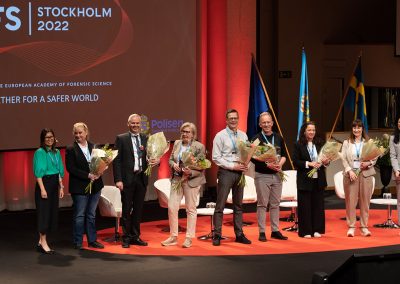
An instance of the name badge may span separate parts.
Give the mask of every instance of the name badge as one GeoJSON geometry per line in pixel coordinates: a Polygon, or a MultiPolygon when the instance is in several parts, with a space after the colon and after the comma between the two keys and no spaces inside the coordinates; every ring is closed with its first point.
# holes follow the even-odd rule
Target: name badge
{"type": "Polygon", "coordinates": [[[353,164],[353,168],[355,169],[359,169],[361,165],[361,162],[359,160],[355,160],[353,164]]]}

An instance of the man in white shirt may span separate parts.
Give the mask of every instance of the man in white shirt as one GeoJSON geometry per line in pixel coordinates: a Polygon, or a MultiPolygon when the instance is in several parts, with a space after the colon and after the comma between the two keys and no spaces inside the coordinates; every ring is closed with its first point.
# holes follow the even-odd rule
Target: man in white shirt
{"type": "Polygon", "coordinates": [[[227,127],[216,134],[213,142],[212,159],[218,167],[218,177],[217,198],[215,211],[213,217],[214,226],[213,243],[214,246],[219,246],[221,237],[222,230],[223,212],[228,195],[232,188],[232,195],[234,215],[234,229],[236,237],[236,242],[247,244],[251,244],[251,241],[247,239],[243,233],[242,226],[243,226],[242,217],[243,185],[239,186],[239,181],[243,172],[248,170],[247,165],[239,163],[238,150],[236,144],[236,140],[248,141],[247,134],[238,129],[239,115],[236,109],[229,109],[226,113],[226,121],[227,127]]]}

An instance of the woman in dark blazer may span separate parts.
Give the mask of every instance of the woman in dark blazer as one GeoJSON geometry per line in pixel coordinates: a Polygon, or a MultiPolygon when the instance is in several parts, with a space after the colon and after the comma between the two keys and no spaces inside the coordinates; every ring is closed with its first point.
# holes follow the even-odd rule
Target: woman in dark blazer
{"type": "Polygon", "coordinates": [[[299,228],[298,235],[305,238],[318,237],[325,233],[324,191],[324,189],[327,185],[324,164],[328,164],[328,160],[321,163],[317,162],[318,154],[323,144],[322,139],[316,136],[316,128],[314,122],[310,121],[303,124],[300,130],[299,139],[295,144],[294,156],[293,159],[297,172],[298,211],[298,222],[299,228]],[[314,168],[319,169],[312,177],[308,177],[308,172],[314,168]]]}
{"type": "Polygon", "coordinates": [[[104,185],[101,177],[91,174],[89,168],[89,163],[91,159],[91,152],[95,145],[87,140],[89,132],[87,125],[81,121],[73,125],[73,133],[75,141],[72,145],[67,147],[66,152],[66,167],[69,174],[69,188],[73,201],[73,241],[75,249],[82,249],[83,234],[86,230],[88,244],[89,247],[100,248],[104,248],[103,244],[97,242],[97,236],[95,224],[96,210],[100,196],[101,190],[104,185]],[[92,186],[91,193],[84,191],[90,181],[94,181],[92,186]]]}

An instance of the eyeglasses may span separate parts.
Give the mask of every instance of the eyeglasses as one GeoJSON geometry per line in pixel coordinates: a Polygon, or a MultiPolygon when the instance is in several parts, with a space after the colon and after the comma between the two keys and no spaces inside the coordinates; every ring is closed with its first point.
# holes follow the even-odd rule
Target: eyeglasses
{"type": "Polygon", "coordinates": [[[192,131],[187,131],[183,130],[182,129],[181,134],[190,134],[191,132],[192,131]]]}
{"type": "Polygon", "coordinates": [[[45,139],[54,139],[54,136],[45,136],[45,139]]]}
{"type": "Polygon", "coordinates": [[[228,120],[238,120],[240,118],[236,117],[232,117],[228,118],[228,120]]]}

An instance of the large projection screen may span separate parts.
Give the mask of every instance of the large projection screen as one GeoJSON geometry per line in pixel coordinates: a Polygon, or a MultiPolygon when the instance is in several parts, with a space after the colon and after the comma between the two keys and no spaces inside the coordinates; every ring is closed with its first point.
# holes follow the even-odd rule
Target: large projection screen
{"type": "Polygon", "coordinates": [[[72,143],[72,125],[81,120],[89,125],[91,142],[102,144],[113,143],[116,135],[127,130],[126,122],[130,113],[143,114],[143,128],[153,133],[163,131],[170,140],[178,138],[179,126],[185,121],[196,122],[196,0],[190,0],[84,0],[56,1],[52,0],[22,1],[3,1],[0,5],[0,117],[2,124],[0,135],[0,150],[29,149],[38,147],[40,130],[45,127],[54,128],[60,147],[72,143]]]}

